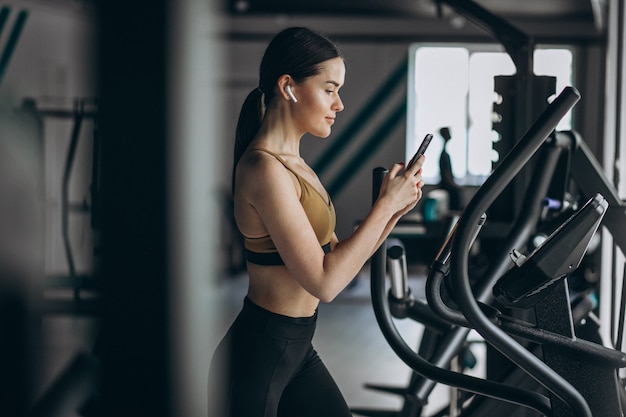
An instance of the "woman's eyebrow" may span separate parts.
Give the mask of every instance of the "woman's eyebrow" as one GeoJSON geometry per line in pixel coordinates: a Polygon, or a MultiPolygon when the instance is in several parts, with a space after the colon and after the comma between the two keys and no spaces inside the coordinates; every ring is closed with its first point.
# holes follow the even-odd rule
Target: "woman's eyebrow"
{"type": "Polygon", "coordinates": [[[331,80],[326,81],[327,84],[332,84],[337,87],[340,87],[340,84],[338,82],[331,80]]]}

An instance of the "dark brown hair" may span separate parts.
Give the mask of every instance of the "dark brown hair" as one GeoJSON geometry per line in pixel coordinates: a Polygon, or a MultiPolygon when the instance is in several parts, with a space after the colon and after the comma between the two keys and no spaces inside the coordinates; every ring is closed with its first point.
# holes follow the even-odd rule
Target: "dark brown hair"
{"type": "Polygon", "coordinates": [[[237,125],[235,139],[233,173],[233,192],[234,190],[234,177],[237,164],[248,146],[260,128],[263,116],[262,111],[263,105],[267,108],[275,96],[275,87],[279,77],[288,73],[296,82],[300,82],[319,73],[321,63],[328,60],[342,56],[335,44],[326,37],[307,28],[299,27],[292,27],[283,30],[276,35],[269,44],[264,54],[259,70],[259,82],[258,87],[251,91],[243,103],[237,125]]]}

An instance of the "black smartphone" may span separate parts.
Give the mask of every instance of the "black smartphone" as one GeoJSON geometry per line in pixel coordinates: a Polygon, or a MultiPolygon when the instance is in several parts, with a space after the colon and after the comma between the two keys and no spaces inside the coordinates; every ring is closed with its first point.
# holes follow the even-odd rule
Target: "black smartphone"
{"type": "Polygon", "coordinates": [[[417,160],[420,156],[424,154],[431,141],[433,137],[433,135],[429,133],[425,137],[414,155],[408,163],[406,169],[409,169],[417,160]]]}

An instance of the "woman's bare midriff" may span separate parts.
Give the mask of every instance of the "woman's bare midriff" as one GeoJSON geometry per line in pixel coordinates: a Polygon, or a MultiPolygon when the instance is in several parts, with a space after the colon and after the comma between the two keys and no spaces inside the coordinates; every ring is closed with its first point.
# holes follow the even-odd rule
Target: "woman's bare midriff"
{"type": "Polygon", "coordinates": [[[250,300],[261,307],[275,313],[291,317],[309,317],[314,315],[320,300],[312,295],[303,288],[285,266],[261,266],[248,263],[249,286],[247,295],[250,300]]]}

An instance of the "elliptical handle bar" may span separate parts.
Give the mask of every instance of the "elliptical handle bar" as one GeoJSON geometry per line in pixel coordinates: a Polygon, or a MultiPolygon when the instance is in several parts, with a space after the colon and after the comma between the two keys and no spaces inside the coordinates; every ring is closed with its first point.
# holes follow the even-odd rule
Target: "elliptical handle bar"
{"type": "Polygon", "coordinates": [[[516,364],[542,385],[570,406],[576,417],[592,417],[589,406],[581,394],[567,381],[491,322],[480,308],[473,294],[468,273],[468,252],[473,230],[480,217],[503,191],[535,153],[554,130],[561,119],[580,99],[580,93],[573,87],[566,87],[552,103],[545,110],[479,189],[467,206],[462,217],[459,221],[452,246],[451,275],[452,282],[456,290],[455,299],[466,318],[484,339],[500,352],[516,364]]]}
{"type": "MultiPolygon", "coordinates": [[[[518,388],[444,369],[434,365],[423,358],[410,347],[403,338],[395,325],[390,309],[385,287],[387,249],[385,240],[371,258],[371,295],[373,307],[378,324],[386,340],[397,356],[411,368],[426,378],[470,392],[507,402],[531,408],[544,415],[551,415],[550,403],[547,397],[532,391],[518,388]]],[[[386,168],[378,167],[373,170],[373,203],[378,196],[383,179],[387,172],[386,168]]]]}
{"type": "MultiPolygon", "coordinates": [[[[550,139],[542,144],[534,158],[538,158],[523,199],[524,203],[524,208],[517,217],[509,231],[507,237],[500,243],[496,252],[491,258],[489,268],[481,274],[480,278],[473,286],[473,294],[490,317],[498,312],[492,308],[488,308],[494,300],[493,289],[500,278],[511,266],[510,254],[516,249],[523,247],[533,233],[540,218],[544,199],[548,192],[562,156],[574,146],[573,141],[560,139],[558,135],[551,135],[550,139]]],[[[441,288],[446,278],[449,274],[452,243],[457,224],[449,234],[443,247],[431,266],[426,284],[426,298],[431,309],[441,317],[450,322],[461,326],[471,328],[472,326],[461,312],[446,305],[443,301],[441,294],[441,288]]],[[[476,234],[480,230],[477,224],[476,234]]],[[[473,236],[472,241],[477,237],[473,236]]]]}

